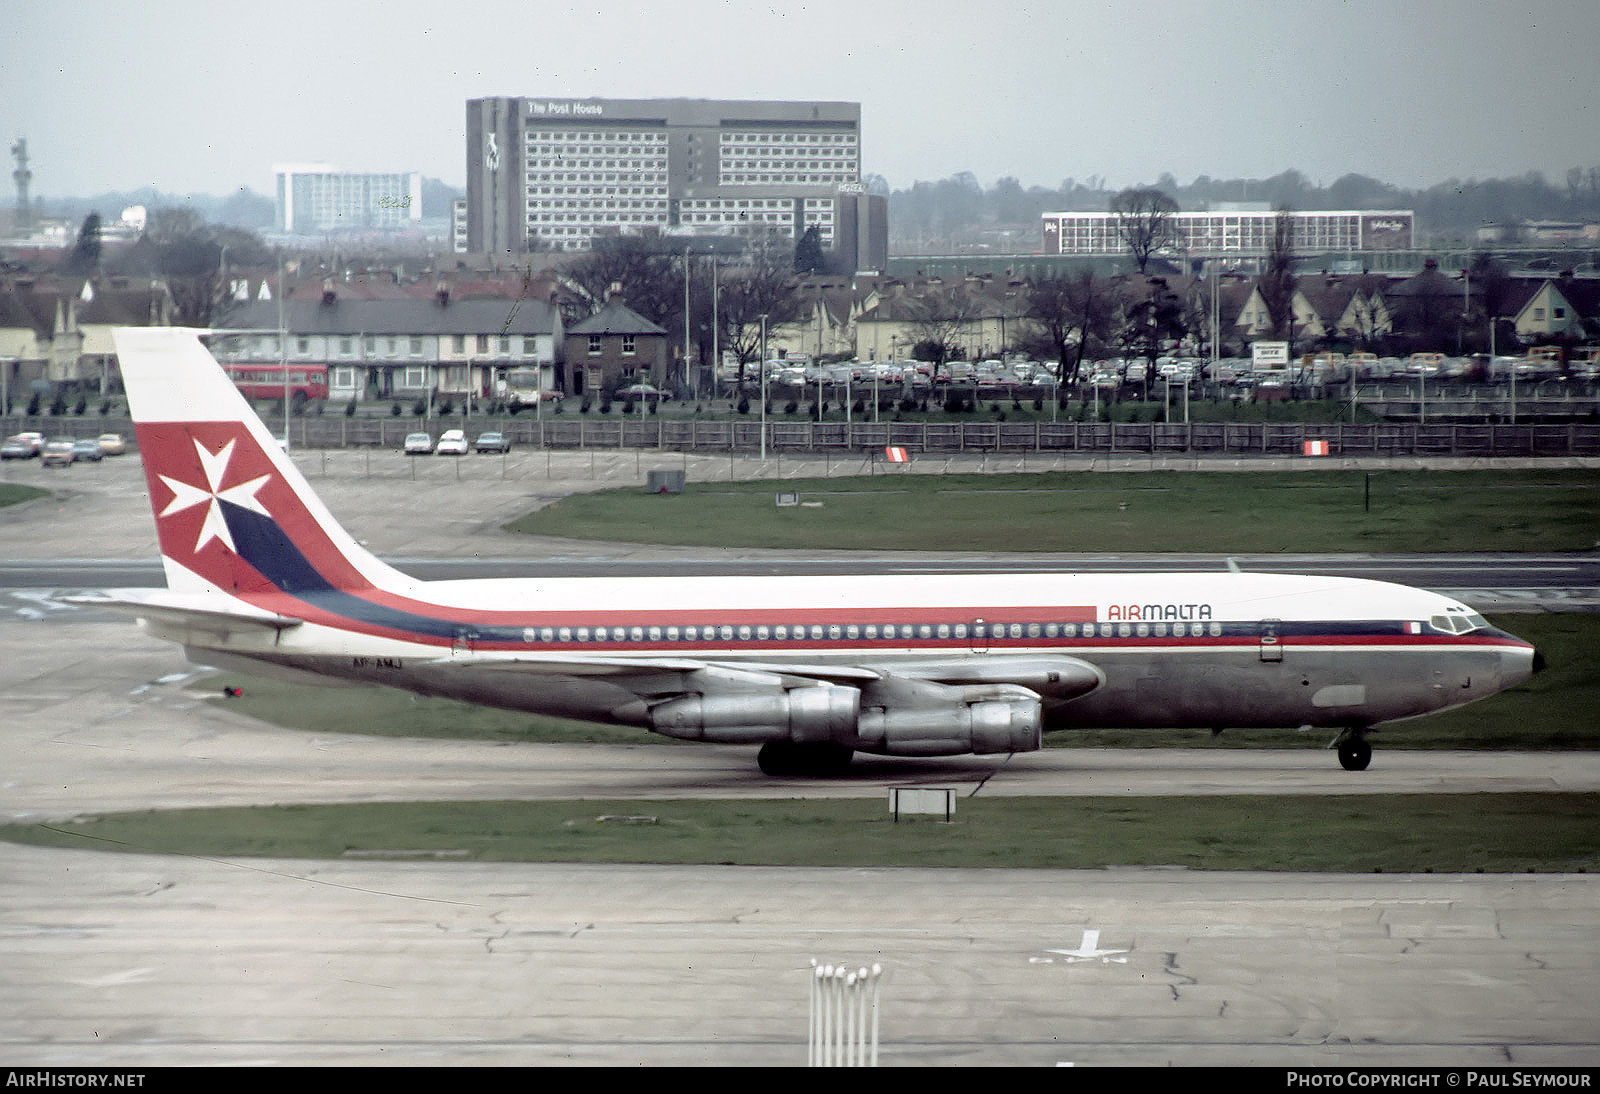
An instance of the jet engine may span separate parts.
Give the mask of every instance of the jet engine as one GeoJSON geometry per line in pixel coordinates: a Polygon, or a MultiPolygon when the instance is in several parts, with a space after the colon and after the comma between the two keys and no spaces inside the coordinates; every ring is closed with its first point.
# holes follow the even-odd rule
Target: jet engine
{"type": "Polygon", "coordinates": [[[930,756],[1022,752],[1040,749],[1042,741],[1042,703],[1039,694],[1021,686],[1001,684],[955,686],[892,678],[867,686],[853,747],[861,751],[897,756],[930,756]]]}
{"type": "Polygon", "coordinates": [[[863,689],[823,683],[794,687],[678,696],[652,706],[649,713],[651,731],[679,739],[728,744],[824,744],[886,755],[919,756],[1004,753],[1036,750],[1041,746],[1042,714],[1039,694],[1010,684],[950,685],[892,677],[867,684],[863,689]]]}
{"type": "Polygon", "coordinates": [[[861,692],[853,687],[817,684],[786,689],[774,688],[756,691],[691,695],[662,702],[650,708],[650,730],[679,739],[731,744],[765,743],[773,741],[849,743],[853,739],[860,710],[861,692]]]}

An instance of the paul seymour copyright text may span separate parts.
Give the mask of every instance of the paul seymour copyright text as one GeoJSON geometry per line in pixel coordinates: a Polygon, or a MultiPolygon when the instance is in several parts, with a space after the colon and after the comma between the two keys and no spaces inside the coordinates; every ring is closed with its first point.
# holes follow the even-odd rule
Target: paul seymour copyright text
{"type": "Polygon", "coordinates": [[[1401,1072],[1373,1071],[1292,1071],[1286,1073],[1285,1086],[1293,1088],[1344,1088],[1373,1089],[1397,1088],[1476,1089],[1501,1088],[1591,1088],[1592,1074],[1586,1071],[1507,1070],[1460,1070],[1401,1072]]]}

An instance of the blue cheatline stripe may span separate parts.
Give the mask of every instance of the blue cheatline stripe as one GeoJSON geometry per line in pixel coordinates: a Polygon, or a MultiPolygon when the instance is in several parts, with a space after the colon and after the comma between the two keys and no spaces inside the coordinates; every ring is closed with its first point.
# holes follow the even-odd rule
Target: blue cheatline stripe
{"type": "Polygon", "coordinates": [[[452,640],[468,631],[477,642],[522,642],[523,628],[468,623],[386,607],[333,586],[272,519],[227,502],[221,502],[225,520],[240,557],[264,576],[273,587],[311,606],[351,621],[410,634],[452,640]]]}

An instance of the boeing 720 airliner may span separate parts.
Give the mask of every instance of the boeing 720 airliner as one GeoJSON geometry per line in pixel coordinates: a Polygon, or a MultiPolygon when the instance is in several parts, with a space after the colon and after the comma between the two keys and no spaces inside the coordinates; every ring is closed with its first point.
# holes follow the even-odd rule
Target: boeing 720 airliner
{"type": "Polygon", "coordinates": [[[1039,749],[1043,732],[1085,727],[1326,727],[1347,770],[1368,766],[1372,726],[1463,704],[1515,686],[1540,667],[1535,649],[1448,597],[1388,583],[1340,578],[1221,572],[1210,574],[619,578],[417,580],[376,559],[340,527],[192,330],[139,328],[117,331],[116,344],[149,488],[167,580],[166,590],[110,593],[100,602],[137,615],[148,634],[179,643],[197,663],[291,677],[384,685],[491,706],[643,728],[677,739],[760,746],[758,763],[772,775],[838,772],[856,751],[902,756],[1016,753],[1039,749]]]}

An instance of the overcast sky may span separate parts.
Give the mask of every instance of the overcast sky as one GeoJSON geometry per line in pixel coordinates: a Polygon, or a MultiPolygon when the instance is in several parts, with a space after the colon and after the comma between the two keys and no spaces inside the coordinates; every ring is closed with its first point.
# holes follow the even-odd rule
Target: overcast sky
{"type": "Polygon", "coordinates": [[[986,186],[1009,174],[1028,186],[1099,176],[1116,188],[1174,177],[1266,177],[1294,167],[1321,184],[1353,171],[1407,187],[1541,171],[1560,182],[1568,168],[1600,166],[1600,0],[821,0],[815,2],[476,0],[279,0],[258,4],[189,0],[9,0],[0,37],[0,138],[27,137],[36,196],[51,198],[154,186],[168,192],[225,194],[242,186],[270,195],[274,163],[331,162],[349,170],[415,170],[463,186],[465,100],[487,96],[840,100],[861,102],[863,169],[899,188],[969,170],[986,186]]]}

